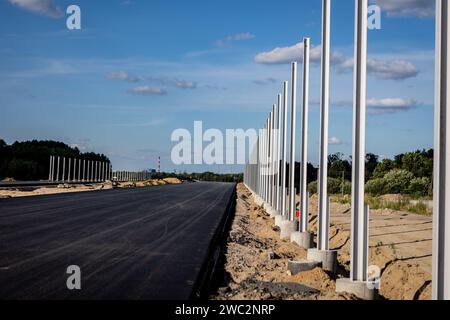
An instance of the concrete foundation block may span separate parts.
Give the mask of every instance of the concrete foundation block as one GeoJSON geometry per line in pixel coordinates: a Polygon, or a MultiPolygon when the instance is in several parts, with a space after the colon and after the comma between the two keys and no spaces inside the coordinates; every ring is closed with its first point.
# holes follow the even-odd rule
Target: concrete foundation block
{"type": "Polygon", "coordinates": [[[278,211],[273,208],[269,208],[269,211],[268,212],[271,218],[275,218],[278,214],[279,215],[278,211]]]}
{"type": "Polygon", "coordinates": [[[286,220],[286,218],[284,216],[280,215],[276,215],[275,218],[275,224],[274,222],[275,226],[276,226],[280,227],[281,223],[282,222],[286,220]]]}
{"type": "Polygon", "coordinates": [[[313,238],[313,234],[309,232],[295,232],[291,234],[291,242],[295,243],[300,246],[300,247],[305,249],[309,249],[314,247],[313,238]]]}
{"type": "Polygon", "coordinates": [[[366,300],[375,300],[378,296],[378,291],[374,288],[369,287],[367,282],[363,281],[353,281],[347,278],[336,279],[336,292],[339,293],[344,293],[344,292],[352,294],[361,299],[366,300]]]}
{"type": "Polygon", "coordinates": [[[274,217],[274,216],[279,213],[268,203],[264,203],[264,206],[263,206],[266,212],[270,217],[274,217]]]}
{"type": "Polygon", "coordinates": [[[294,221],[285,220],[280,223],[280,237],[282,240],[285,239],[290,239],[291,234],[297,230],[297,223],[294,221]]]}
{"type": "Polygon", "coordinates": [[[337,251],[335,250],[324,250],[312,249],[308,249],[307,254],[307,260],[312,261],[316,261],[321,263],[323,269],[330,272],[334,275],[337,271],[337,251]]]}
{"type": "Polygon", "coordinates": [[[320,264],[320,263],[316,261],[301,260],[299,261],[290,261],[289,259],[288,264],[288,270],[292,273],[290,274],[295,275],[302,272],[311,270],[321,265],[320,264]]]}
{"type": "Polygon", "coordinates": [[[262,198],[258,197],[260,196],[254,195],[254,201],[257,206],[262,206],[264,202],[263,202],[262,198]]]}

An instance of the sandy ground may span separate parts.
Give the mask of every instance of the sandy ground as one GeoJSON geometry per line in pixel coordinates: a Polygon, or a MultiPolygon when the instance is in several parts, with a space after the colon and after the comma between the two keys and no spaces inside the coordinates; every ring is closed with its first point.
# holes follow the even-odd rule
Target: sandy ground
{"type": "Polygon", "coordinates": [[[0,198],[22,197],[43,195],[64,193],[73,192],[81,192],[97,190],[102,190],[111,189],[112,187],[111,183],[97,183],[99,184],[85,185],[65,185],[42,187],[28,187],[6,188],[0,189],[0,198]]]}
{"type": "MultiPolygon", "coordinates": [[[[0,189],[0,198],[22,197],[27,196],[32,196],[54,194],[73,192],[78,192],[98,190],[103,190],[112,189],[112,185],[110,181],[105,183],[87,184],[72,185],[66,184],[62,184],[58,186],[36,187],[26,187],[6,188],[0,189]]],[[[140,182],[128,182],[120,183],[118,186],[122,188],[135,187],[154,186],[168,184],[180,184],[183,182],[176,178],[166,178],[164,179],[153,179],[140,182]]]]}
{"type": "MultiPolygon", "coordinates": [[[[426,300],[431,299],[431,270],[432,238],[432,216],[423,216],[401,211],[395,211],[387,209],[370,211],[369,226],[369,265],[377,265],[381,270],[381,283],[380,294],[387,299],[403,300],[422,299],[426,300]]],[[[331,249],[339,249],[338,256],[339,263],[349,270],[349,255],[350,243],[349,239],[351,224],[351,206],[332,202],[331,209],[331,231],[330,245],[331,249]]],[[[317,207],[317,196],[312,196],[310,203],[313,213],[312,218],[316,221],[317,207]]]]}
{"type": "Polygon", "coordinates": [[[273,226],[273,220],[264,211],[253,202],[253,198],[244,185],[238,184],[238,191],[236,213],[230,232],[225,255],[225,275],[223,283],[216,294],[212,295],[210,299],[227,300],[236,300],[243,299],[247,300],[272,299],[352,299],[350,295],[339,295],[335,293],[335,281],[325,272],[319,268],[293,276],[287,272],[287,263],[289,259],[294,260],[306,258],[306,251],[287,241],[280,240],[278,229],[273,226]]]}
{"type": "Polygon", "coordinates": [[[123,182],[119,184],[119,187],[123,188],[132,187],[136,187],[155,186],[169,184],[180,184],[184,182],[182,181],[177,178],[165,178],[163,179],[151,179],[143,181],[135,182],[123,182]]]}
{"type": "MultiPolygon", "coordinates": [[[[356,299],[352,295],[335,293],[335,279],[320,268],[292,276],[287,271],[287,261],[306,258],[306,251],[297,246],[279,238],[279,230],[273,225],[273,221],[264,211],[253,202],[253,198],[248,190],[241,183],[238,187],[238,195],[236,213],[231,229],[227,245],[224,264],[225,276],[220,289],[210,298],[220,299],[356,299]]],[[[381,281],[380,296],[385,299],[431,299],[431,218],[408,213],[389,210],[372,210],[370,218],[370,264],[379,266],[381,270],[381,281]]],[[[337,277],[347,277],[349,268],[349,251],[350,205],[332,203],[331,212],[330,247],[337,250],[340,267],[337,277]]],[[[313,196],[310,201],[310,225],[313,232],[317,232],[317,196],[313,196]]]]}

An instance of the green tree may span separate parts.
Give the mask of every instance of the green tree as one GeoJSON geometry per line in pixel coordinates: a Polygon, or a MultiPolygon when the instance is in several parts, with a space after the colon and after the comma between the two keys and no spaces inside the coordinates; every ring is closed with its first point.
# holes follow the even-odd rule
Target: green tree
{"type": "Polygon", "coordinates": [[[376,167],[373,173],[373,178],[383,178],[385,174],[395,168],[395,163],[393,160],[387,159],[383,159],[376,167]]]}
{"type": "Polygon", "coordinates": [[[385,183],[385,187],[384,191],[387,193],[398,194],[408,194],[409,188],[411,181],[414,177],[413,174],[405,170],[399,169],[393,169],[385,175],[383,179],[385,183]]]}

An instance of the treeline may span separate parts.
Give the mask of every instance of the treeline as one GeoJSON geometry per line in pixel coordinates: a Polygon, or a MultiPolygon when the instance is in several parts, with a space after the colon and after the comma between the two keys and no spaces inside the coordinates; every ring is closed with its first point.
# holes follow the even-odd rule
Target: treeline
{"type": "Polygon", "coordinates": [[[97,161],[111,162],[104,154],[88,153],[82,153],[77,147],[73,148],[64,143],[55,141],[40,141],[36,140],[21,142],[16,142],[11,145],[7,145],[5,141],[0,138],[0,181],[9,178],[16,180],[47,180],[49,176],[49,160],[50,156],[59,156],[69,158],[73,158],[97,161]]]}
{"type": "MultiPolygon", "coordinates": [[[[395,156],[394,159],[387,159],[379,160],[379,156],[369,153],[366,157],[366,169],[365,173],[366,183],[366,192],[373,195],[392,194],[407,194],[418,197],[421,196],[432,196],[433,160],[433,149],[428,150],[419,150],[395,156]]],[[[328,189],[329,193],[334,194],[342,193],[347,194],[351,194],[351,180],[352,170],[351,159],[345,159],[343,153],[336,153],[328,157],[328,189]]],[[[310,193],[317,193],[317,181],[312,181],[308,186],[310,193]]]]}
{"type": "Polygon", "coordinates": [[[199,181],[222,182],[234,182],[238,183],[243,181],[243,174],[219,174],[211,172],[204,172],[202,173],[154,173],[153,178],[157,179],[170,178],[174,177],[185,181],[193,181],[197,180],[199,181]]]}

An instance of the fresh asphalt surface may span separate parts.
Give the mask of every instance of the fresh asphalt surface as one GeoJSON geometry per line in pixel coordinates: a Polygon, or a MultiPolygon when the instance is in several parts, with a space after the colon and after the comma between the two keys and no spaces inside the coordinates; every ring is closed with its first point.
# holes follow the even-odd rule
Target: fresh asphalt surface
{"type": "Polygon", "coordinates": [[[199,182],[155,187],[75,193],[21,198],[0,199],[0,299],[186,299],[190,297],[208,252],[211,240],[220,224],[234,190],[235,184],[199,182]],[[65,283],[70,275],[65,272],[69,265],[78,265],[81,269],[81,290],[68,290],[65,283]]]}

